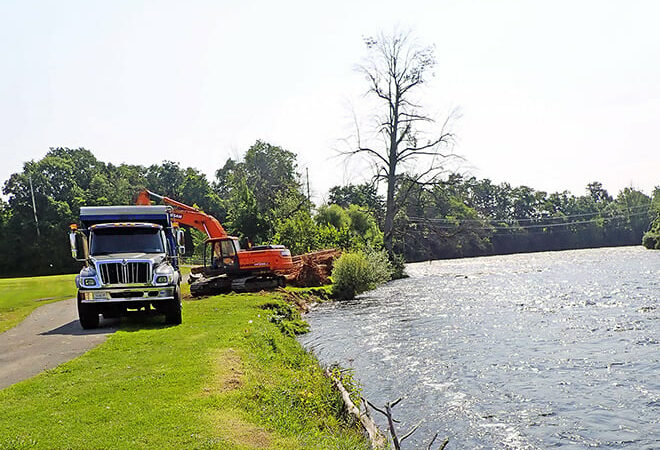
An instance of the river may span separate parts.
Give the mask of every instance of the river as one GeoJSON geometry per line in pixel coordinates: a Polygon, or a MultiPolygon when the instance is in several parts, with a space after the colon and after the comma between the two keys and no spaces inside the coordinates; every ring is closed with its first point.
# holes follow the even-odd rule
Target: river
{"type": "MultiPolygon", "coordinates": [[[[410,264],[406,267],[410,278],[391,282],[352,301],[319,304],[305,317],[313,330],[299,339],[325,364],[337,363],[352,370],[363,386],[363,395],[377,406],[404,397],[394,410],[400,435],[420,421],[424,422],[404,444],[404,448],[424,448],[435,432],[451,440],[446,449],[511,448],[594,448],[659,449],[660,441],[660,252],[636,247],[623,247],[471,258],[410,264]]],[[[374,419],[386,430],[384,418],[374,412],[374,419]]]]}

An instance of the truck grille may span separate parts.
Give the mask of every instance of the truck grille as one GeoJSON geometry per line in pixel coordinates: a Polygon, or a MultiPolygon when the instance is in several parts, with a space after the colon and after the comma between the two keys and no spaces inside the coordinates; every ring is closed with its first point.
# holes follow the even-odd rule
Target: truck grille
{"type": "Polygon", "coordinates": [[[110,263],[101,263],[98,265],[101,278],[103,284],[132,284],[137,283],[144,284],[149,281],[149,271],[150,263],[146,262],[128,262],[126,263],[116,262],[110,263]]]}

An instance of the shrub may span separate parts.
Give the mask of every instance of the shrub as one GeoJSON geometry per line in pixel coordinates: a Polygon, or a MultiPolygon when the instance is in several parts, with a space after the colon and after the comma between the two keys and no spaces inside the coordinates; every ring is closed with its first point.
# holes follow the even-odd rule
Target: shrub
{"type": "Polygon", "coordinates": [[[660,249],[660,233],[655,233],[651,231],[645,233],[643,237],[642,243],[645,248],[649,249],[660,249]]]}
{"type": "Polygon", "coordinates": [[[368,290],[373,289],[379,285],[391,279],[393,270],[385,252],[378,252],[371,250],[349,253],[345,253],[334,263],[334,267],[332,272],[333,286],[332,290],[333,296],[339,299],[352,299],[356,296],[368,290]]]}
{"type": "Polygon", "coordinates": [[[389,260],[392,267],[392,279],[396,280],[397,279],[407,278],[409,276],[405,272],[405,259],[403,255],[394,253],[389,260]]]}
{"type": "Polygon", "coordinates": [[[308,212],[306,211],[298,211],[291,216],[276,225],[276,233],[272,240],[274,243],[284,245],[295,255],[301,254],[318,249],[318,228],[308,212]]]}
{"type": "Polygon", "coordinates": [[[642,241],[642,245],[648,249],[660,249],[660,216],[656,218],[649,231],[644,234],[642,241]]]}

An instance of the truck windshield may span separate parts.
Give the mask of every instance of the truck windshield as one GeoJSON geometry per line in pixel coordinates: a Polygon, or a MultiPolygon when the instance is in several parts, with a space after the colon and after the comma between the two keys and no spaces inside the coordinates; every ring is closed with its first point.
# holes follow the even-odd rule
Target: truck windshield
{"type": "Polygon", "coordinates": [[[94,230],[90,244],[90,255],[101,255],[115,253],[164,253],[164,244],[161,235],[160,229],[154,228],[111,228],[94,230]]]}

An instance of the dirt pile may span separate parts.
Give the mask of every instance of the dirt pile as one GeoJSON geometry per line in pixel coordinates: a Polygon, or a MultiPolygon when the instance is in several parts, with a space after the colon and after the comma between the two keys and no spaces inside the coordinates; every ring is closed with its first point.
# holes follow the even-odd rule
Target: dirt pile
{"type": "Polygon", "coordinates": [[[287,284],[299,287],[315,287],[324,285],[330,283],[329,278],[331,274],[334,260],[341,255],[341,251],[334,249],[323,250],[299,255],[293,257],[293,268],[288,271],[284,274],[287,280],[287,284]]]}

